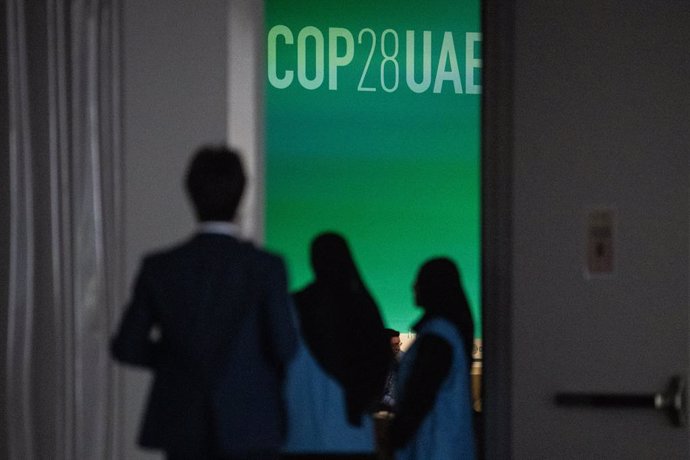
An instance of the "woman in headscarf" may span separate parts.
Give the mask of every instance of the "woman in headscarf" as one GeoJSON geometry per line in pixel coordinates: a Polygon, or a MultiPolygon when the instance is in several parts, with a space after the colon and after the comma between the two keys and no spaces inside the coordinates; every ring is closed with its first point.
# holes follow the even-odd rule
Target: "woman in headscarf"
{"type": "Polygon", "coordinates": [[[423,264],[414,283],[415,303],[424,310],[424,316],[414,327],[416,334],[415,341],[404,357],[400,366],[398,386],[399,390],[398,411],[391,425],[390,437],[396,459],[421,459],[426,460],[475,459],[475,446],[473,433],[470,385],[470,374],[473,327],[471,312],[460,279],[460,274],[454,262],[447,258],[434,258],[423,264]]]}
{"type": "Polygon", "coordinates": [[[391,358],[391,351],[377,305],[362,280],[346,241],[342,236],[328,231],[315,238],[311,246],[311,262],[314,274],[314,281],[293,296],[302,343],[295,359],[288,370],[286,389],[288,413],[288,426],[287,441],[283,450],[288,458],[370,458],[375,458],[374,428],[370,412],[381,396],[391,358]]]}

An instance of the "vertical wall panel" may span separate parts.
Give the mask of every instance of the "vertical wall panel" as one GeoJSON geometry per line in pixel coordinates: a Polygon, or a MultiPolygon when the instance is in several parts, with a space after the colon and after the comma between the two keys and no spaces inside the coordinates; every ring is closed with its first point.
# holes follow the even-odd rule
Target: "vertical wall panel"
{"type": "Polygon", "coordinates": [[[241,219],[240,223],[243,235],[258,241],[264,241],[264,184],[265,180],[264,141],[264,88],[265,76],[264,9],[263,1],[251,0],[235,0],[229,2],[228,21],[228,131],[229,143],[238,148],[242,152],[249,179],[240,210],[241,219]]]}
{"type": "MultiPolygon", "coordinates": [[[[0,155],[0,203],[4,203],[0,207],[0,261],[9,261],[9,238],[10,220],[8,203],[10,199],[9,176],[9,155],[0,155]]],[[[7,46],[0,46],[0,62],[5,65],[0,65],[0,152],[9,152],[9,108],[8,65],[8,51],[7,46]]],[[[3,331],[7,330],[9,264],[0,262],[0,327],[3,331]]],[[[0,422],[0,453],[7,452],[8,444],[8,424],[0,422]]],[[[0,10],[0,37],[7,38],[7,8],[3,6],[0,10]]],[[[0,369],[6,369],[7,345],[6,340],[0,340],[0,369]]],[[[0,378],[0,407],[7,408],[6,389],[7,379],[0,378]]]]}

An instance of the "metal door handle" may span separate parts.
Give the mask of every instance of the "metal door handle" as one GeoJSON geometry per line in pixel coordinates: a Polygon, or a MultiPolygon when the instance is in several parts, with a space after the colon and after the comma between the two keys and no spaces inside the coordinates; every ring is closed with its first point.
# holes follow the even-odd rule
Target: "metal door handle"
{"type": "Polygon", "coordinates": [[[687,422],[686,380],[683,376],[677,375],[672,377],[665,391],[661,393],[647,394],[624,394],[602,393],[556,393],[555,398],[556,404],[566,406],[584,406],[602,408],[647,408],[660,410],[666,412],[674,426],[681,427],[685,426],[687,422]]]}

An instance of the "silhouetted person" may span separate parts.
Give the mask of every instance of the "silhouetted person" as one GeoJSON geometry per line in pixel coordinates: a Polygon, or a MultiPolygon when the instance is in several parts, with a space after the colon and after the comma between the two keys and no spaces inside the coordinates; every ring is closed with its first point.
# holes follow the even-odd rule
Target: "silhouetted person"
{"type": "Polygon", "coordinates": [[[379,406],[379,410],[393,412],[395,409],[397,394],[396,388],[397,374],[400,361],[404,353],[401,350],[401,344],[402,344],[399,331],[391,328],[386,328],[385,330],[389,340],[393,356],[389,365],[389,370],[384,387],[383,395],[379,406]]]}
{"type": "Polygon", "coordinates": [[[283,368],[296,349],[296,333],[292,320],[284,266],[281,259],[238,239],[236,226],[232,224],[245,184],[245,177],[239,155],[225,147],[203,147],[192,158],[186,177],[186,187],[199,220],[199,232],[190,239],[176,246],[145,257],[139,271],[132,296],[112,345],[112,353],[118,361],[153,369],[154,379],[139,438],[140,446],[165,450],[170,459],[213,459],[218,458],[263,459],[276,458],[283,439],[284,421],[280,415],[284,409],[281,397],[283,368]]]}
{"type": "Polygon", "coordinates": [[[371,413],[381,396],[391,354],[390,348],[377,305],[363,283],[345,239],[336,233],[324,233],[315,238],[311,246],[311,261],[315,280],[293,296],[303,343],[289,370],[286,387],[289,419],[288,436],[284,451],[295,459],[310,453],[317,458],[375,458],[375,441],[371,413]]]}
{"type": "Polygon", "coordinates": [[[391,424],[391,440],[398,459],[446,460],[475,458],[475,445],[473,433],[470,385],[470,358],[473,335],[472,318],[456,265],[449,258],[436,258],[428,261],[421,267],[414,285],[415,301],[425,312],[424,317],[413,327],[417,334],[415,341],[402,360],[399,372],[398,403],[396,416],[391,424]]]}

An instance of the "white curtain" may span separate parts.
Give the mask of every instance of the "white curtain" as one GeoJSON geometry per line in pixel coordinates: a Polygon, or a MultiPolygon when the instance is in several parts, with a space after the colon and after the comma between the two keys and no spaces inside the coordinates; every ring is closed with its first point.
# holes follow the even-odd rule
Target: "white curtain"
{"type": "Polygon", "coordinates": [[[118,376],[108,355],[107,341],[122,300],[122,258],[120,58],[120,9],[119,0],[6,0],[2,9],[2,80],[7,103],[0,106],[7,128],[3,129],[2,179],[8,182],[2,189],[2,217],[0,240],[8,257],[0,259],[5,307],[2,318],[2,413],[5,418],[0,457],[11,459],[98,459],[117,458],[118,442],[116,435],[118,376]]]}

